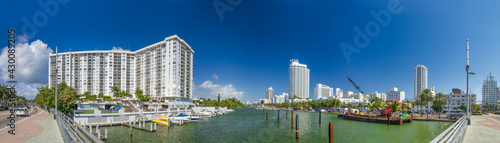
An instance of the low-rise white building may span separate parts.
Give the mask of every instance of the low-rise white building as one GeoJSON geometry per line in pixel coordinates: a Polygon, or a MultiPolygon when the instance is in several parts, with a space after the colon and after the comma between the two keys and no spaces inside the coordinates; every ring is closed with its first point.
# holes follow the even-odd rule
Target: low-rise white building
{"type": "Polygon", "coordinates": [[[330,88],[329,86],[321,84],[317,84],[317,85],[314,89],[314,98],[312,99],[327,98],[328,98],[333,96],[333,88],[330,88]]]}
{"type": "Polygon", "coordinates": [[[387,99],[388,101],[392,101],[396,100],[403,101],[405,100],[405,92],[403,91],[398,91],[398,88],[394,87],[392,87],[390,91],[387,91],[387,99]]]}
{"type": "MultiPolygon", "coordinates": [[[[462,105],[467,106],[467,98],[466,93],[463,92],[459,89],[453,89],[451,93],[445,94],[444,95],[445,99],[447,100],[447,104],[443,107],[443,111],[446,113],[449,111],[453,113],[455,112],[459,112],[463,111],[459,108],[461,104],[462,105]]],[[[471,105],[476,102],[476,94],[470,94],[470,98],[469,101],[471,105]]]]}
{"type": "Polygon", "coordinates": [[[376,97],[380,98],[384,101],[386,101],[387,97],[386,99],[387,95],[385,93],[381,93],[375,92],[374,93],[370,93],[369,97],[371,98],[375,98],[376,97]]]}
{"type": "Polygon", "coordinates": [[[279,103],[277,104],[281,103],[285,103],[285,102],[288,98],[289,97],[288,93],[282,93],[282,94],[278,96],[279,95],[275,95],[274,98],[274,99],[273,103],[279,103]]]}

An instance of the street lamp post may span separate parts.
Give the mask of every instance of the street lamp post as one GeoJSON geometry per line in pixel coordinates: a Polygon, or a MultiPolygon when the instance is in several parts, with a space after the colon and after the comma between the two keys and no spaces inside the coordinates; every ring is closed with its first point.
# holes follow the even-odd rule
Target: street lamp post
{"type": "Polygon", "coordinates": [[[56,73],[55,78],[56,76],[55,81],[56,79],[55,84],[56,84],[55,87],[55,104],[54,115],[54,119],[58,120],[57,119],[57,108],[58,110],[57,105],[57,98],[58,100],[57,95],[57,86],[58,88],[57,81],[57,74],[58,70],[57,66],[58,62],[57,64],[58,58],[58,48],[56,45],[56,70],[55,75],[56,73]]]}
{"type": "Polygon", "coordinates": [[[467,87],[467,94],[466,92],[467,100],[467,104],[466,108],[467,106],[466,114],[468,118],[468,125],[470,125],[471,124],[470,119],[470,103],[469,86],[469,74],[473,75],[476,73],[474,72],[469,72],[469,39],[466,40],[467,46],[467,50],[466,48],[467,55],[467,59],[466,60],[467,62],[466,67],[467,81],[466,85],[467,87]]]}

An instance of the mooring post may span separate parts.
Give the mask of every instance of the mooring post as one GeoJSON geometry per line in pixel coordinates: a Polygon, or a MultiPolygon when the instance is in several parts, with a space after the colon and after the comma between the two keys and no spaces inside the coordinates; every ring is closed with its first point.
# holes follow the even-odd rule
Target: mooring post
{"type": "Polygon", "coordinates": [[[150,127],[151,131],[150,129],[151,133],[153,130],[153,124],[151,122],[150,127]]]}
{"type": "Polygon", "coordinates": [[[156,130],[156,128],[157,124],[155,122],[154,124],[154,130],[156,130]]]}
{"type": "Polygon", "coordinates": [[[412,123],[413,117],[413,113],[411,113],[410,123],[412,123]]]}
{"type": "Polygon", "coordinates": [[[333,143],[333,123],[331,122],[329,122],[329,143],[333,143]]]}
{"type": "Polygon", "coordinates": [[[105,129],[105,138],[103,139],[107,140],[107,129],[105,129]]]}
{"type": "Polygon", "coordinates": [[[96,126],[96,133],[100,132],[99,131],[99,121],[96,126]]]}
{"type": "Polygon", "coordinates": [[[388,122],[388,126],[390,126],[390,115],[387,115],[388,122]]]}
{"type": "Polygon", "coordinates": [[[129,123],[130,129],[130,136],[132,136],[133,135],[132,130],[132,122],[129,123]]]}
{"type": "Polygon", "coordinates": [[[321,124],[321,111],[319,111],[319,124],[321,124]]]}
{"type": "Polygon", "coordinates": [[[299,139],[299,116],[297,113],[296,118],[296,138],[299,139]]]}
{"type": "Polygon", "coordinates": [[[278,118],[278,124],[279,122],[279,112],[280,110],[278,108],[278,116],[277,120],[278,118]]]}
{"type": "Polygon", "coordinates": [[[143,120],[143,127],[145,127],[145,120],[143,120]]]}
{"type": "Polygon", "coordinates": [[[98,135],[97,134],[98,139],[101,139],[100,135],[100,131],[96,131],[98,135]]]}
{"type": "Polygon", "coordinates": [[[89,128],[91,135],[92,133],[92,126],[89,122],[89,128]]]}
{"type": "Polygon", "coordinates": [[[268,113],[266,109],[266,122],[268,118],[268,113]]]}

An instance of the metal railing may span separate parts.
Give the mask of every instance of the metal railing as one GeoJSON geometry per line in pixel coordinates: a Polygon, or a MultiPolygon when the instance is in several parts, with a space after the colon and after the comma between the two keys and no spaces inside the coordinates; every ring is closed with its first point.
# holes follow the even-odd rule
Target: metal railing
{"type": "Polygon", "coordinates": [[[70,118],[58,111],[57,114],[58,121],[58,125],[65,141],[65,142],[84,143],[92,142],[99,143],[103,143],[100,139],[88,131],[70,118]]]}
{"type": "Polygon", "coordinates": [[[430,142],[433,143],[445,143],[443,142],[450,143],[461,143],[463,140],[467,128],[467,124],[468,118],[472,117],[469,115],[464,115],[448,128],[430,142]]]}

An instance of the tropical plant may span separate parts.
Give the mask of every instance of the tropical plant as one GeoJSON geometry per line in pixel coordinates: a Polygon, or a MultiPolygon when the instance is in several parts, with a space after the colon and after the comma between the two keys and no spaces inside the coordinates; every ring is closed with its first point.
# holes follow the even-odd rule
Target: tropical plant
{"type": "Polygon", "coordinates": [[[433,102],[433,107],[434,105],[437,110],[434,111],[437,111],[439,113],[439,117],[440,119],[440,115],[442,111],[442,109],[447,103],[447,102],[443,94],[441,93],[437,93],[435,98],[433,102]]]}
{"type": "Polygon", "coordinates": [[[117,95],[120,90],[119,87],[116,86],[116,85],[112,85],[114,86],[111,86],[111,90],[115,95],[115,97],[118,97],[118,95],[117,95]]]}

